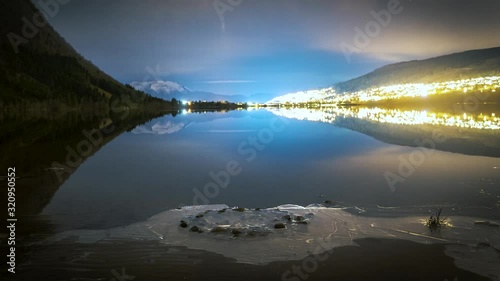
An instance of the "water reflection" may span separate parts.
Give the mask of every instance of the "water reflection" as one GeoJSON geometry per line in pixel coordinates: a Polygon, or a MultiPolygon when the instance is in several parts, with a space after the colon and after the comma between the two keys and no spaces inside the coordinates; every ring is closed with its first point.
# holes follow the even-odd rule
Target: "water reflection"
{"type": "Polygon", "coordinates": [[[143,125],[141,125],[132,130],[133,135],[134,134],[151,134],[160,135],[177,133],[185,128],[190,125],[183,122],[176,123],[171,121],[158,121],[153,124],[143,125]]]}
{"type": "MultiPolygon", "coordinates": [[[[498,131],[470,129],[484,133],[462,139],[464,132],[457,132],[455,127],[445,127],[452,131],[442,130],[450,139],[436,148],[440,150],[455,151],[462,154],[435,151],[396,192],[391,192],[383,175],[387,171],[397,171],[401,156],[407,159],[414,149],[402,145],[411,145],[415,139],[425,138],[430,131],[419,125],[410,126],[383,123],[349,117],[337,118],[333,126],[327,123],[290,119],[284,131],[275,134],[273,140],[257,153],[253,161],[248,162],[238,149],[241,143],[253,138],[277,116],[265,110],[218,113],[168,115],[148,122],[119,136],[86,161],[63,185],[43,212],[61,229],[89,228],[96,229],[125,225],[145,219],[160,212],[180,206],[193,204],[194,188],[201,190],[214,180],[210,173],[223,170],[229,161],[238,161],[243,170],[238,176],[231,177],[229,185],[212,198],[209,203],[255,208],[271,207],[289,203],[303,205],[330,200],[363,208],[367,206],[448,206],[448,202],[457,205],[456,211],[475,215],[474,207],[480,206],[477,215],[490,216],[496,211],[482,207],[497,208],[499,182],[498,158],[463,155],[500,155],[498,131]],[[180,130],[171,134],[136,133],[141,130],[161,132],[160,128],[175,128],[179,124],[187,124],[180,130]],[[477,179],[493,179],[487,185],[477,179]]],[[[317,120],[328,116],[323,111],[310,111],[309,115],[317,120]]]]}
{"type": "Polygon", "coordinates": [[[439,112],[375,108],[351,107],[328,107],[315,109],[305,108],[268,108],[267,110],[278,116],[294,119],[316,122],[328,123],[368,135],[386,143],[414,147],[419,146],[425,139],[433,139],[437,133],[446,141],[437,143],[432,147],[438,150],[453,152],[462,154],[495,157],[500,157],[500,119],[497,113],[464,113],[454,114],[447,112],[439,112]]]}
{"type": "Polygon", "coordinates": [[[413,110],[386,109],[378,108],[348,107],[326,107],[321,109],[293,108],[288,109],[278,108],[271,108],[270,111],[280,116],[302,120],[315,121],[319,121],[329,123],[333,123],[339,118],[354,118],[368,120],[383,123],[402,125],[430,125],[445,126],[485,130],[500,130],[500,119],[495,113],[483,114],[466,113],[460,114],[452,114],[440,112],[433,112],[413,110]]]}

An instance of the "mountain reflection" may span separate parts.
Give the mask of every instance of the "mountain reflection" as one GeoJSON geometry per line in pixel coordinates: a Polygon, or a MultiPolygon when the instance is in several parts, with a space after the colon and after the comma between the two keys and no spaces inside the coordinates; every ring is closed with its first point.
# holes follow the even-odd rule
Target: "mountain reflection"
{"type": "Polygon", "coordinates": [[[177,133],[178,132],[189,126],[189,124],[184,123],[186,122],[181,122],[177,123],[170,121],[159,121],[153,124],[143,125],[141,125],[137,127],[131,131],[133,134],[152,134],[161,135],[177,133]]]}
{"type": "Polygon", "coordinates": [[[416,147],[421,146],[422,140],[432,140],[437,131],[446,141],[435,143],[434,148],[438,150],[470,155],[494,157],[500,157],[500,120],[497,113],[491,113],[492,109],[483,112],[454,114],[450,113],[413,110],[407,110],[357,107],[328,107],[315,109],[307,108],[268,108],[268,110],[278,116],[293,119],[328,123],[365,134],[386,143],[404,146],[416,147]]]}
{"type": "MultiPolygon", "coordinates": [[[[232,111],[211,109],[205,110],[190,110],[184,110],[180,112],[174,112],[174,114],[169,114],[153,120],[141,125],[137,126],[129,132],[133,134],[138,135],[144,134],[160,136],[167,135],[176,134],[193,125],[203,123],[211,122],[217,120],[231,118],[240,118],[245,116],[246,110],[238,110],[232,111]]],[[[218,130],[214,130],[211,132],[215,132],[218,130]]],[[[217,131],[221,133],[221,130],[217,131]]]]}
{"type": "Polygon", "coordinates": [[[500,130],[500,118],[494,113],[484,113],[475,114],[469,113],[457,114],[412,110],[387,109],[377,108],[339,107],[326,107],[328,108],[314,109],[301,108],[279,109],[271,108],[269,110],[279,116],[301,120],[318,121],[328,123],[333,123],[339,118],[354,118],[372,121],[382,123],[401,125],[433,125],[485,130],[500,130]]]}

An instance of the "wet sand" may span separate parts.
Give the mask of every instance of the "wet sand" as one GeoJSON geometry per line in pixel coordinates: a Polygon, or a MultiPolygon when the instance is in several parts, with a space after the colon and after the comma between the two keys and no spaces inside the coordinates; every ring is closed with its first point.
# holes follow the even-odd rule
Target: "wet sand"
{"type": "Polygon", "coordinates": [[[353,240],[358,246],[344,246],[322,253],[320,261],[312,254],[304,259],[292,261],[282,261],[261,265],[239,263],[234,259],[210,252],[179,247],[168,246],[155,241],[105,239],[97,243],[82,244],[67,240],[57,244],[32,246],[25,249],[27,253],[18,259],[30,262],[19,263],[15,277],[3,274],[2,280],[121,280],[280,280],[404,280],[408,281],[415,280],[437,281],[452,280],[493,280],[456,267],[452,258],[445,255],[445,244],[428,245],[402,240],[365,238],[353,240]]]}

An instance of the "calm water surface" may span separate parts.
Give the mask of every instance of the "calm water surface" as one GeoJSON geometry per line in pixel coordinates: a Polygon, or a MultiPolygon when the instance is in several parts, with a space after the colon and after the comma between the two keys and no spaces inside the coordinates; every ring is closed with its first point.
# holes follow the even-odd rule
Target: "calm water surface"
{"type": "MultiPolygon", "coordinates": [[[[397,136],[400,127],[378,127],[372,123],[360,123],[358,119],[344,116],[341,120],[324,112],[302,110],[300,119],[277,110],[262,110],[191,114],[186,112],[176,116],[168,115],[153,120],[119,136],[85,161],[59,189],[43,212],[61,229],[97,229],[123,225],[139,221],[166,210],[192,204],[224,204],[249,208],[270,207],[286,204],[308,205],[328,200],[343,206],[356,206],[361,210],[378,210],[393,207],[408,208],[409,212],[425,212],[437,206],[445,206],[457,214],[471,214],[498,219],[500,198],[500,162],[496,140],[499,134],[491,130],[479,138],[482,143],[473,147],[483,147],[476,153],[469,148],[471,137],[459,136],[464,133],[453,131],[463,142],[452,140],[440,144],[439,149],[427,154],[404,180],[391,189],[384,175],[389,172],[399,176],[398,167],[420,149],[405,144],[414,141],[397,136]],[[226,170],[227,163],[237,163],[241,173],[230,177],[227,188],[211,189],[206,193],[205,186],[215,181],[209,174],[226,170]],[[383,134],[393,139],[382,139],[376,132],[383,134]],[[259,144],[252,146],[251,141],[256,138],[259,144]],[[197,194],[209,194],[202,199],[197,194]]],[[[443,128],[448,135],[450,128],[443,128]]]]}

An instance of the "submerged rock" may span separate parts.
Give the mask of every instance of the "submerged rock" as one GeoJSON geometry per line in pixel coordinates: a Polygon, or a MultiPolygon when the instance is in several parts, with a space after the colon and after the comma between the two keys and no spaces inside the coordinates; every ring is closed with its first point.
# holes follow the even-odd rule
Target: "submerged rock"
{"type": "Polygon", "coordinates": [[[203,231],[204,230],[196,226],[194,226],[190,228],[190,231],[195,232],[202,233],[203,231]]]}
{"type": "Polygon", "coordinates": [[[186,222],[182,220],[180,222],[180,227],[185,228],[187,228],[189,224],[186,222]]]}
{"type": "Polygon", "coordinates": [[[300,216],[295,216],[295,221],[300,222],[305,220],[305,218],[304,217],[299,215],[300,216]]]}
{"type": "Polygon", "coordinates": [[[477,248],[488,248],[493,246],[489,243],[485,242],[479,242],[476,247],[477,248]]]}
{"type": "Polygon", "coordinates": [[[238,229],[234,229],[230,232],[235,236],[237,236],[241,234],[242,232],[242,231],[238,229]]]}
{"type": "Polygon", "coordinates": [[[276,223],[274,226],[274,228],[279,229],[284,229],[286,228],[285,224],[281,223],[276,223]]]}

